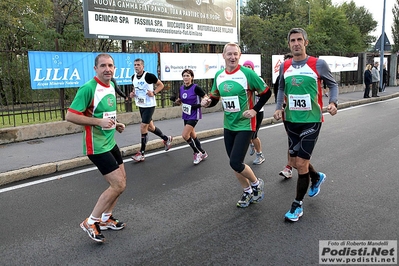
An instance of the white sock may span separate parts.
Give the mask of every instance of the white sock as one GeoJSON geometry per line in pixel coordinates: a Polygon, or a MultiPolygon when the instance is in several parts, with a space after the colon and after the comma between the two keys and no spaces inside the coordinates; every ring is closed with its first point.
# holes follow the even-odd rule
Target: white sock
{"type": "Polygon", "coordinates": [[[303,201],[299,201],[295,200],[293,201],[301,205],[302,207],[303,201]]]}
{"type": "Polygon", "coordinates": [[[91,216],[89,217],[87,223],[90,225],[92,225],[96,222],[100,222],[100,218],[94,217],[93,215],[89,215],[91,216]]]}
{"type": "Polygon", "coordinates": [[[246,188],[244,188],[244,192],[249,193],[249,194],[253,193],[252,187],[250,186],[246,188]]]}
{"type": "Polygon", "coordinates": [[[113,213],[103,213],[101,219],[102,222],[106,222],[110,217],[112,214],[113,213]]]}

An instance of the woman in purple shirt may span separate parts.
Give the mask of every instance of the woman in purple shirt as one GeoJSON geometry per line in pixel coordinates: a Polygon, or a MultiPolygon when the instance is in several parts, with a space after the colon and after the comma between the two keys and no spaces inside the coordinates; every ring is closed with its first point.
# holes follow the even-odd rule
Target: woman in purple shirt
{"type": "Polygon", "coordinates": [[[209,156],[201,146],[201,144],[197,137],[195,130],[195,126],[202,117],[201,106],[201,102],[202,98],[207,97],[204,91],[198,85],[193,83],[194,76],[194,72],[190,69],[186,69],[182,71],[183,83],[179,90],[179,94],[176,100],[176,96],[172,96],[171,100],[175,102],[175,104],[182,106],[182,118],[184,121],[184,128],[182,134],[183,139],[188,143],[193,150],[194,155],[193,164],[199,164],[203,160],[209,156]]]}

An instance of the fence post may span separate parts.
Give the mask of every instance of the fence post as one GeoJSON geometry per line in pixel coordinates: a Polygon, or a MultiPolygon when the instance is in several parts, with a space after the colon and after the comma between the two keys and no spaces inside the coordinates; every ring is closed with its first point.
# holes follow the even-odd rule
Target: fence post
{"type": "MultiPolygon", "coordinates": [[[[61,118],[64,122],[65,118],[66,120],[65,115],[66,117],[65,112],[65,93],[64,88],[60,88],[59,92],[60,97],[61,113],[61,118]]],[[[59,51],[59,45],[58,38],[55,38],[55,51],[59,51]]]]}

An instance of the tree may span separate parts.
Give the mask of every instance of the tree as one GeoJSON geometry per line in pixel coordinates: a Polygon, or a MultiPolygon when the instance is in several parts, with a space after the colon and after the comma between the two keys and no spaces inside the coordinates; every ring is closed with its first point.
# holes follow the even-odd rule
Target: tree
{"type": "Polygon", "coordinates": [[[17,94],[17,88],[21,88],[28,90],[31,88],[24,88],[25,80],[29,80],[27,69],[27,51],[36,49],[37,47],[46,48],[48,44],[48,36],[54,35],[54,31],[48,26],[51,19],[51,1],[47,0],[28,0],[24,1],[8,0],[2,0],[0,3],[0,51],[7,51],[1,54],[0,63],[1,61],[0,81],[1,85],[0,90],[0,103],[5,105],[22,101],[29,98],[29,94],[22,90],[17,94]],[[21,65],[26,65],[24,69],[21,65]]]}
{"type": "Polygon", "coordinates": [[[0,48],[12,51],[16,51],[22,48],[27,49],[31,49],[36,44],[40,42],[43,46],[46,42],[41,42],[48,35],[52,35],[54,31],[49,27],[49,23],[52,19],[51,14],[51,1],[47,0],[42,1],[38,0],[28,0],[24,1],[8,0],[2,0],[0,3],[0,48]]]}
{"type": "Polygon", "coordinates": [[[251,16],[256,15],[260,17],[262,19],[267,19],[267,18],[272,16],[273,15],[278,15],[288,13],[292,10],[294,0],[250,0],[247,5],[247,6],[242,9],[242,13],[247,16],[251,16]]]}
{"type": "Polygon", "coordinates": [[[378,22],[374,20],[372,14],[362,6],[363,7],[357,7],[353,0],[348,3],[343,3],[341,7],[344,11],[350,25],[355,25],[359,30],[363,40],[364,46],[365,47],[369,46],[370,44],[375,42],[376,38],[369,34],[377,28],[378,22]]]}
{"type": "Polygon", "coordinates": [[[310,38],[310,42],[308,50],[310,54],[319,55],[323,54],[338,55],[342,56],[351,53],[355,53],[363,51],[365,47],[362,42],[360,31],[355,25],[351,25],[347,19],[344,12],[340,9],[332,6],[328,6],[324,9],[321,8],[314,11],[313,22],[309,27],[308,31],[310,38]]]}
{"type": "Polygon", "coordinates": [[[391,28],[392,32],[392,36],[394,44],[392,50],[393,53],[395,53],[399,51],[399,0],[396,0],[396,2],[392,10],[393,15],[394,19],[393,24],[391,28]]]}
{"type": "Polygon", "coordinates": [[[288,47],[287,36],[288,30],[299,25],[299,21],[293,20],[291,12],[283,15],[273,15],[267,20],[263,20],[258,16],[255,15],[251,16],[241,16],[241,29],[246,29],[241,31],[241,45],[244,53],[256,53],[261,54],[262,60],[262,68],[265,72],[261,75],[268,77],[270,76],[271,62],[272,55],[287,53],[289,51],[288,47]]]}

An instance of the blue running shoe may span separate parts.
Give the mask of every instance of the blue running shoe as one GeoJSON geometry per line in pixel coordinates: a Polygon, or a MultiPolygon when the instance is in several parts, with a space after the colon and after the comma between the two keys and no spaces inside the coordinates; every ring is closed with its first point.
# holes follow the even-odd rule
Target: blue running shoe
{"type": "Polygon", "coordinates": [[[311,185],[308,193],[309,197],[314,197],[318,195],[320,191],[320,185],[325,181],[326,177],[325,173],[319,172],[319,181],[315,184],[312,183],[311,185]]]}
{"type": "Polygon", "coordinates": [[[285,215],[285,219],[289,220],[294,222],[299,220],[299,219],[303,214],[302,200],[300,203],[299,203],[295,201],[292,204],[291,208],[285,215]]]}

